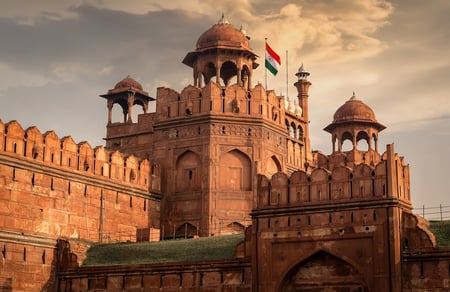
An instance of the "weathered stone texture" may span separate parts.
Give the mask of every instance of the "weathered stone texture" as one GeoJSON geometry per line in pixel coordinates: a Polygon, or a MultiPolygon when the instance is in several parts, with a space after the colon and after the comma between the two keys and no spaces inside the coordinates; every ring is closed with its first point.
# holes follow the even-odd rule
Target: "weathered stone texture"
{"type": "Polygon", "coordinates": [[[0,228],[8,232],[0,235],[0,242],[3,249],[3,265],[0,275],[0,286],[4,289],[12,288],[21,291],[53,291],[54,279],[56,239],[60,237],[71,237],[97,241],[125,240],[136,241],[136,227],[148,227],[150,217],[159,222],[159,212],[152,202],[159,202],[159,194],[153,195],[148,192],[151,183],[150,166],[146,161],[138,161],[132,157],[124,158],[117,152],[111,155],[113,162],[122,166],[125,171],[119,178],[108,178],[105,172],[93,169],[95,165],[101,165],[103,170],[108,163],[108,153],[102,148],[91,149],[85,142],[79,145],[67,143],[67,139],[63,139],[64,143],[52,132],[41,135],[37,129],[33,127],[24,131],[18,123],[14,121],[5,125],[0,123],[7,130],[0,138],[5,147],[0,148],[0,222],[0,228]],[[46,239],[45,247],[40,247],[41,237],[46,239]],[[144,208],[144,201],[153,209],[144,208]],[[82,156],[78,154],[77,148],[86,155],[82,156]],[[48,245],[48,241],[54,241],[53,247],[48,245]],[[102,157],[107,161],[96,161],[102,157]],[[121,199],[115,198],[119,192],[121,199]],[[106,209],[106,205],[116,206],[106,209]],[[121,232],[126,231],[126,238],[121,232]]]}

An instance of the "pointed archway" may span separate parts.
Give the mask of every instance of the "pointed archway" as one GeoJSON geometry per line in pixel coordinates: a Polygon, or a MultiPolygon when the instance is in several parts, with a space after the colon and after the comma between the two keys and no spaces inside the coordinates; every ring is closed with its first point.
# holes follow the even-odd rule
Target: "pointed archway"
{"type": "Polygon", "coordinates": [[[198,226],[194,226],[193,224],[186,222],[182,224],[176,229],[175,236],[177,238],[192,238],[196,236],[198,236],[198,226]]]}
{"type": "Polygon", "coordinates": [[[286,275],[282,281],[280,286],[279,291],[289,292],[294,291],[300,291],[317,292],[315,291],[364,292],[369,291],[362,275],[357,268],[344,260],[337,257],[324,251],[319,251],[293,267],[286,275]]]}

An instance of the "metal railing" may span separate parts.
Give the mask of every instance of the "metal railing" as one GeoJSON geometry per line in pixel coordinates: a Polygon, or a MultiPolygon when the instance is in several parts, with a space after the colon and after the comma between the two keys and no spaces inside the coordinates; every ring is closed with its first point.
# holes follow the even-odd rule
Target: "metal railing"
{"type": "Polygon", "coordinates": [[[129,242],[150,241],[159,241],[160,233],[160,229],[150,228],[137,228],[136,230],[132,230],[111,232],[104,232],[100,235],[98,232],[89,234],[87,239],[94,242],[103,243],[129,242]]]}
{"type": "Polygon", "coordinates": [[[423,206],[418,208],[414,208],[413,211],[416,214],[421,216],[427,220],[430,221],[441,221],[450,220],[450,206],[445,206],[441,204],[439,206],[429,207],[423,206]]]}

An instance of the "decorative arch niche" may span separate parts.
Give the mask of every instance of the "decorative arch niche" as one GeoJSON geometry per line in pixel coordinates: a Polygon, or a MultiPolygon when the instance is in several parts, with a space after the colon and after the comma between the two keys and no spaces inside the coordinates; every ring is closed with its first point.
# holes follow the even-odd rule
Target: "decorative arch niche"
{"type": "Polygon", "coordinates": [[[282,281],[278,291],[290,292],[293,291],[354,291],[365,292],[369,291],[362,275],[356,267],[346,261],[324,251],[319,251],[295,266],[288,272],[282,281]]]}
{"type": "Polygon", "coordinates": [[[187,151],[178,157],[176,164],[176,180],[175,178],[176,191],[180,192],[183,191],[200,190],[201,186],[201,179],[202,175],[201,170],[201,161],[199,156],[195,153],[191,151],[187,151]]]}
{"type": "Polygon", "coordinates": [[[247,191],[251,190],[251,180],[252,176],[251,169],[251,162],[248,156],[236,149],[225,153],[221,155],[219,165],[219,174],[218,178],[219,182],[219,189],[229,191],[247,191]]]}
{"type": "Polygon", "coordinates": [[[278,172],[281,171],[281,164],[274,154],[273,156],[268,159],[267,161],[266,170],[268,177],[273,177],[271,176],[278,172]]]}
{"type": "Polygon", "coordinates": [[[238,222],[235,221],[228,224],[223,228],[221,230],[221,234],[230,234],[243,233],[245,230],[245,226],[238,222]]]}
{"type": "Polygon", "coordinates": [[[193,238],[194,236],[198,236],[198,227],[188,222],[186,222],[176,228],[175,237],[178,238],[193,238]]]}

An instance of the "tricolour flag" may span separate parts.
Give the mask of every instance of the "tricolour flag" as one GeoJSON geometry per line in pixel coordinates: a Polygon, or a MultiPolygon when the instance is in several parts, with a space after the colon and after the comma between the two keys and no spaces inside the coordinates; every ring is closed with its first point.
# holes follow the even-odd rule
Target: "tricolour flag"
{"type": "Polygon", "coordinates": [[[266,43],[265,45],[266,49],[265,56],[265,65],[268,70],[274,75],[276,75],[278,72],[278,68],[281,64],[281,60],[279,55],[272,50],[270,46],[266,43]]]}

